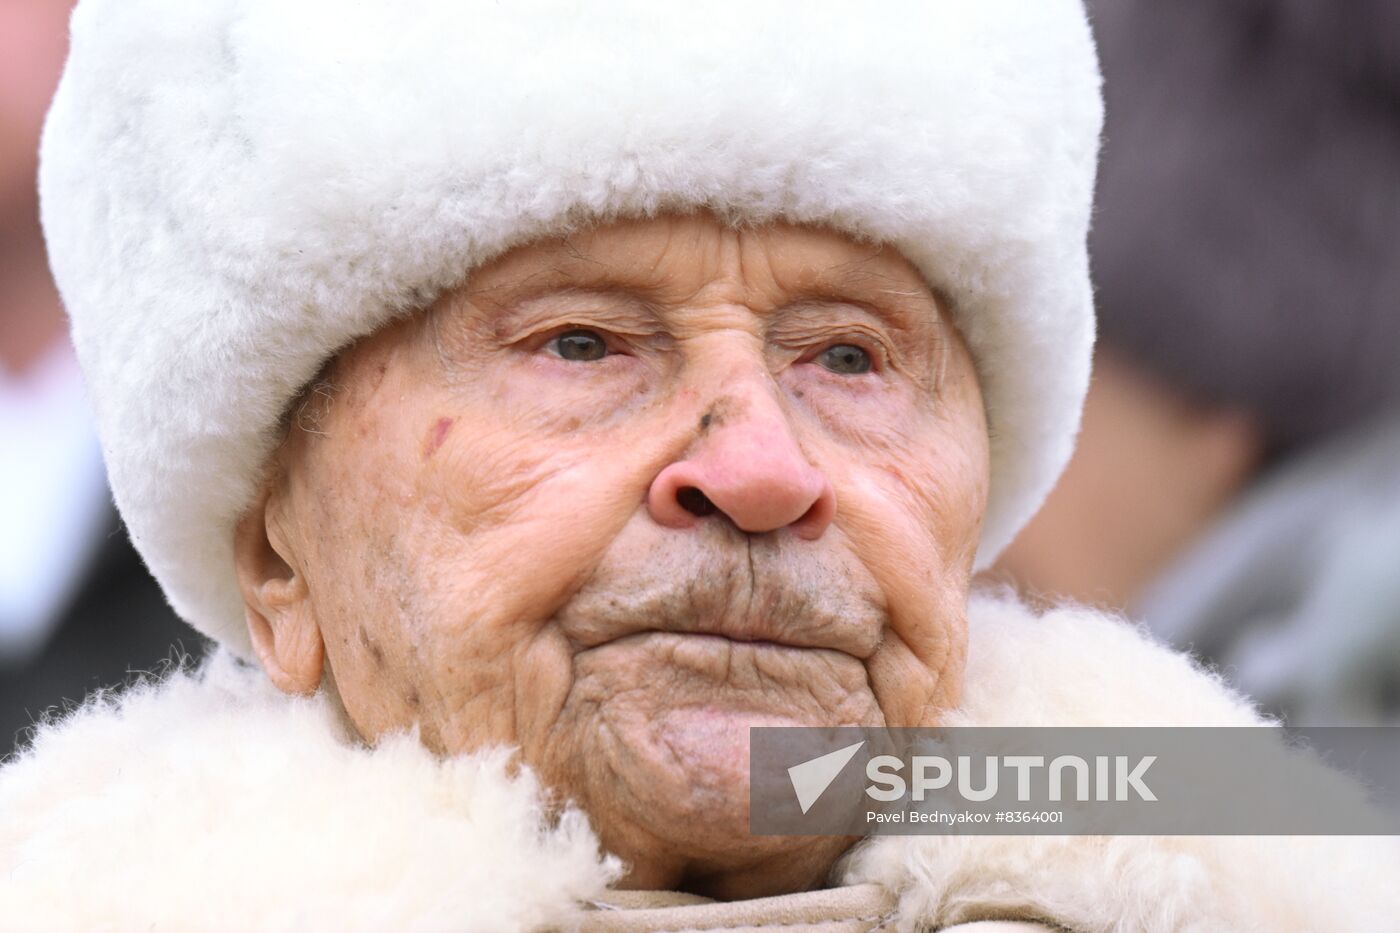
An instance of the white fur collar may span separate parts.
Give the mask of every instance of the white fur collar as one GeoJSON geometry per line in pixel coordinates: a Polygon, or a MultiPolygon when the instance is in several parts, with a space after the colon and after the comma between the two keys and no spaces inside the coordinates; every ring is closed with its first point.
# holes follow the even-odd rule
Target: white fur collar
{"type": "MultiPolygon", "coordinates": [[[[352,743],[327,699],[294,700],[275,692],[258,672],[219,656],[199,676],[177,675],[42,728],[30,753],[0,770],[0,919],[6,929],[510,930],[569,924],[577,903],[599,895],[621,872],[616,860],[602,854],[583,814],[573,810],[555,827],[544,827],[538,786],[529,774],[508,778],[503,748],[445,762],[433,759],[410,736],[392,738],[370,751],[352,743]]],[[[1400,914],[1400,858],[1391,839],[1305,839],[1217,837],[929,837],[881,837],[867,841],[838,869],[841,883],[879,882],[901,893],[900,926],[1015,915],[1051,918],[1075,930],[1346,930],[1384,927],[1400,914]]],[[[1010,598],[982,595],[973,599],[966,697],[952,724],[1241,725],[1261,722],[1248,704],[1214,679],[1121,621],[1080,608],[1036,614],[1010,598]]]]}

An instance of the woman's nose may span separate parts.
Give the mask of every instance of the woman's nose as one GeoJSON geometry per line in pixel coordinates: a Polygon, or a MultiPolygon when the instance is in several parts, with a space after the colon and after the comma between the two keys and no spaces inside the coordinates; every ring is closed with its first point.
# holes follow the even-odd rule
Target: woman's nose
{"type": "Polygon", "coordinates": [[[646,504],[654,520],[669,527],[689,527],[719,513],[744,532],[758,534],[789,528],[803,539],[820,538],[835,516],[835,496],[826,475],[808,461],[796,440],[786,416],[772,399],[728,397],[700,419],[699,436],[684,458],[668,465],[653,479],[646,504]]]}

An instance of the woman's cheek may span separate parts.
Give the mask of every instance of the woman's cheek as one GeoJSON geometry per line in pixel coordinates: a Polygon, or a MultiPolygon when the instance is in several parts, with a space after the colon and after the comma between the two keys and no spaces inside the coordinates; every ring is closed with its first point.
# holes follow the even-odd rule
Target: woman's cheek
{"type": "Polygon", "coordinates": [[[917,428],[929,417],[915,402],[914,394],[909,387],[882,372],[848,376],[831,373],[813,363],[792,365],[778,377],[793,409],[811,419],[825,436],[849,448],[876,451],[902,446],[910,428],[917,428]]]}
{"type": "Polygon", "coordinates": [[[653,367],[638,358],[616,354],[597,361],[579,362],[564,360],[543,352],[534,352],[510,361],[494,381],[493,397],[514,418],[522,419],[536,430],[551,435],[571,435],[581,431],[609,429],[626,420],[655,393],[658,381],[653,367]]]}

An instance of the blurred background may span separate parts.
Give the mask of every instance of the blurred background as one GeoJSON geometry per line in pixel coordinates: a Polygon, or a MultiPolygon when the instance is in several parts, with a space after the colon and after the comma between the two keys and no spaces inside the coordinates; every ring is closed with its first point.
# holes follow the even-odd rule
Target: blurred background
{"type": "Polygon", "coordinates": [[[1090,0],[1106,78],[1107,126],[1091,249],[1101,326],[1094,376],[1077,456],[1045,508],[1002,560],[1002,575],[1044,599],[1064,598],[1125,610],[1170,642],[1190,649],[1270,709],[1302,725],[1400,722],[1400,3],[1390,0],[1320,3],[1309,0],[1090,0]]]}
{"type": "MultiPolygon", "coordinates": [[[[1201,659],[1289,722],[1313,725],[1400,722],[1400,4],[1392,0],[1156,0],[1089,0],[1106,76],[1107,128],[1092,248],[1102,335],[1079,450],[1055,494],[990,575],[1045,603],[1068,599],[1122,611],[1201,659]]],[[[132,549],[112,507],[82,386],[44,256],[34,183],[42,119],[66,51],[66,0],[0,1],[0,756],[44,713],[207,646],[173,615],[132,549]]]]}
{"type": "Polygon", "coordinates": [[[204,640],[175,617],[131,546],[112,505],[79,370],[67,338],[66,320],[46,265],[35,186],[38,140],[47,107],[65,58],[69,0],[0,0],[0,756],[6,755],[30,724],[47,710],[81,699],[96,688],[124,683],[132,672],[156,670],[176,651],[201,653],[204,640]]]}

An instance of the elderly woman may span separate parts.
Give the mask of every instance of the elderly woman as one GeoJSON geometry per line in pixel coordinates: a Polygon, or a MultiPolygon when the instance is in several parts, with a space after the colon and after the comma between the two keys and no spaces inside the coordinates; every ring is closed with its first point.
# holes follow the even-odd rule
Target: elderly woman
{"type": "Polygon", "coordinates": [[[208,662],[40,728],[29,753],[0,773],[0,903],[7,928],[537,929],[932,928],[976,919],[1039,920],[1078,929],[1357,928],[1389,906],[1369,880],[1392,864],[1354,847],[1154,838],[758,836],[748,831],[750,725],[1257,724],[1249,704],[1123,623],[1071,608],[1040,617],[1005,596],[973,592],[971,582],[1035,509],[1068,457],[1085,388],[1093,324],[1085,242],[1101,111],[1094,54],[1078,0],[885,3],[878,10],[741,4],[448,3],[85,0],[74,15],[72,56],[46,130],[41,186],[51,253],[100,420],[116,496],[136,543],[181,615],[222,645],[208,662]]]}

